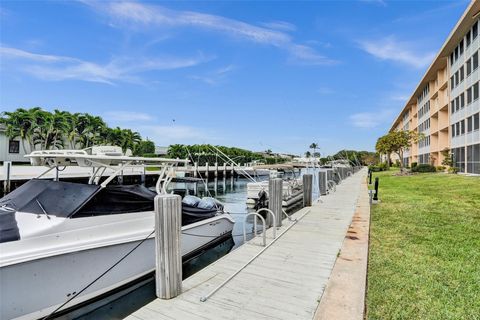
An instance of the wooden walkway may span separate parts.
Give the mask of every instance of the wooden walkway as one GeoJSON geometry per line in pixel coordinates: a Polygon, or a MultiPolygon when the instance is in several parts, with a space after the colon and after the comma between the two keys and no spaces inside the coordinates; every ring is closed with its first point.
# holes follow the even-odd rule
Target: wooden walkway
{"type": "MultiPolygon", "coordinates": [[[[157,299],[131,314],[127,319],[243,319],[312,319],[318,306],[354,213],[361,188],[361,183],[367,177],[364,169],[343,181],[337,188],[336,192],[322,198],[323,203],[317,203],[294,214],[293,218],[303,217],[255,260],[205,302],[200,302],[201,298],[209,293],[264,248],[260,244],[260,237],[255,238],[216,262],[190,277],[183,282],[183,294],[171,300],[157,299]]],[[[277,236],[293,222],[284,219],[284,224],[277,232],[277,236]]],[[[272,233],[269,229],[267,243],[272,241],[272,233]]]]}

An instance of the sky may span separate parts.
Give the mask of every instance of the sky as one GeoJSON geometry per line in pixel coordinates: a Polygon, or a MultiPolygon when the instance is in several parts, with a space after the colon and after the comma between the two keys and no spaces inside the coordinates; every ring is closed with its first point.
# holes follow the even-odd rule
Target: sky
{"type": "Polygon", "coordinates": [[[207,143],[240,147],[258,151],[270,149],[275,152],[303,154],[312,142],[318,142],[322,155],[332,154],[341,149],[374,150],[376,139],[387,131],[469,3],[465,1],[386,1],[380,0],[346,1],[174,1],[99,1],[91,0],[69,1],[4,1],[0,1],[0,112],[39,106],[47,110],[59,109],[74,112],[86,112],[103,117],[109,125],[132,129],[159,145],[207,143]]]}

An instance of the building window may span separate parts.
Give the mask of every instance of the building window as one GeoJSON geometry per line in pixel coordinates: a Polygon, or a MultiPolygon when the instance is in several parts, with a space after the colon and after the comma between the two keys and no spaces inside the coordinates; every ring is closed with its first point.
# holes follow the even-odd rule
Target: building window
{"type": "Polygon", "coordinates": [[[460,132],[462,135],[465,134],[465,120],[462,120],[459,122],[460,126],[460,132]]]}
{"type": "Polygon", "coordinates": [[[453,148],[452,151],[453,159],[454,163],[454,167],[458,167],[459,168],[461,172],[465,172],[465,148],[463,147],[459,147],[461,148],[453,148]]]}
{"type": "Polygon", "coordinates": [[[467,117],[467,131],[468,133],[472,131],[473,129],[473,117],[469,117],[468,119],[467,117]]]}
{"type": "Polygon", "coordinates": [[[470,104],[472,101],[472,87],[471,87],[467,89],[467,104],[470,104]]]}
{"type": "Polygon", "coordinates": [[[466,35],[466,47],[468,48],[471,43],[471,31],[469,30],[466,35]]]}
{"type": "Polygon", "coordinates": [[[466,66],[467,77],[471,74],[472,70],[472,68],[471,59],[469,59],[468,61],[467,59],[466,66]]]}
{"type": "Polygon", "coordinates": [[[20,146],[20,142],[16,140],[10,140],[9,143],[9,153],[11,153],[18,154],[20,149],[19,146],[20,146]]]}
{"type": "Polygon", "coordinates": [[[460,69],[460,81],[461,83],[464,79],[464,67],[463,65],[460,69]]]}
{"type": "Polygon", "coordinates": [[[459,55],[462,55],[464,51],[464,44],[463,39],[462,39],[459,44],[459,55]]]}
{"type": "Polygon", "coordinates": [[[480,113],[478,113],[473,115],[473,130],[479,130],[480,128],[480,113]]]}
{"type": "Polygon", "coordinates": [[[467,156],[466,160],[467,164],[467,172],[470,173],[480,173],[480,144],[475,144],[477,145],[471,145],[467,147],[467,156]]]}
{"type": "Polygon", "coordinates": [[[460,96],[460,107],[462,110],[465,106],[465,97],[463,92],[460,96]]]}
{"type": "Polygon", "coordinates": [[[473,100],[475,100],[479,98],[479,84],[478,82],[473,85],[473,100]]]}
{"type": "Polygon", "coordinates": [[[478,52],[475,52],[472,56],[472,70],[474,70],[478,68],[478,52]]]}
{"type": "Polygon", "coordinates": [[[477,20],[473,26],[472,31],[472,41],[475,40],[478,34],[478,22],[477,20]]]}

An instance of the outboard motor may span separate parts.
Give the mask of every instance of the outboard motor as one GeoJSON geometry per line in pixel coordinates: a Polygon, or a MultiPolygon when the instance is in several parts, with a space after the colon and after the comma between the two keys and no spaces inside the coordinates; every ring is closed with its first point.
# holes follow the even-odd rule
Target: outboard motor
{"type": "Polygon", "coordinates": [[[257,202],[255,206],[254,207],[255,210],[258,210],[262,208],[266,208],[267,206],[267,194],[265,190],[261,190],[258,194],[259,197],[257,202]]]}

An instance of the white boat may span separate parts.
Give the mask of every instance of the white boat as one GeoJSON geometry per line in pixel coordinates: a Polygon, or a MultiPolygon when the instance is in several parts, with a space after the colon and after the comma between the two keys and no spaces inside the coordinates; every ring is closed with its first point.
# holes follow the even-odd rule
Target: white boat
{"type": "MultiPolygon", "coordinates": [[[[38,319],[60,314],[106,295],[151,275],[155,268],[154,213],[151,209],[151,202],[145,196],[150,190],[140,186],[110,186],[109,184],[122,169],[130,165],[153,165],[162,168],[156,187],[157,193],[165,193],[172,176],[172,169],[182,160],[130,157],[105,152],[106,148],[82,151],[36,151],[29,155],[33,165],[48,165],[49,170],[68,165],[92,166],[92,175],[88,184],[32,179],[0,200],[0,319],[38,319]],[[113,168],[116,172],[100,184],[104,168],[113,168]]],[[[219,212],[194,223],[182,226],[181,250],[184,258],[191,256],[208,246],[230,236],[235,221],[227,214],[219,212]]]]}
{"type": "Polygon", "coordinates": [[[270,170],[266,169],[257,169],[253,167],[244,167],[242,168],[234,168],[236,174],[240,176],[247,177],[247,178],[254,177],[252,178],[263,176],[269,176],[270,174],[270,170]]]}

